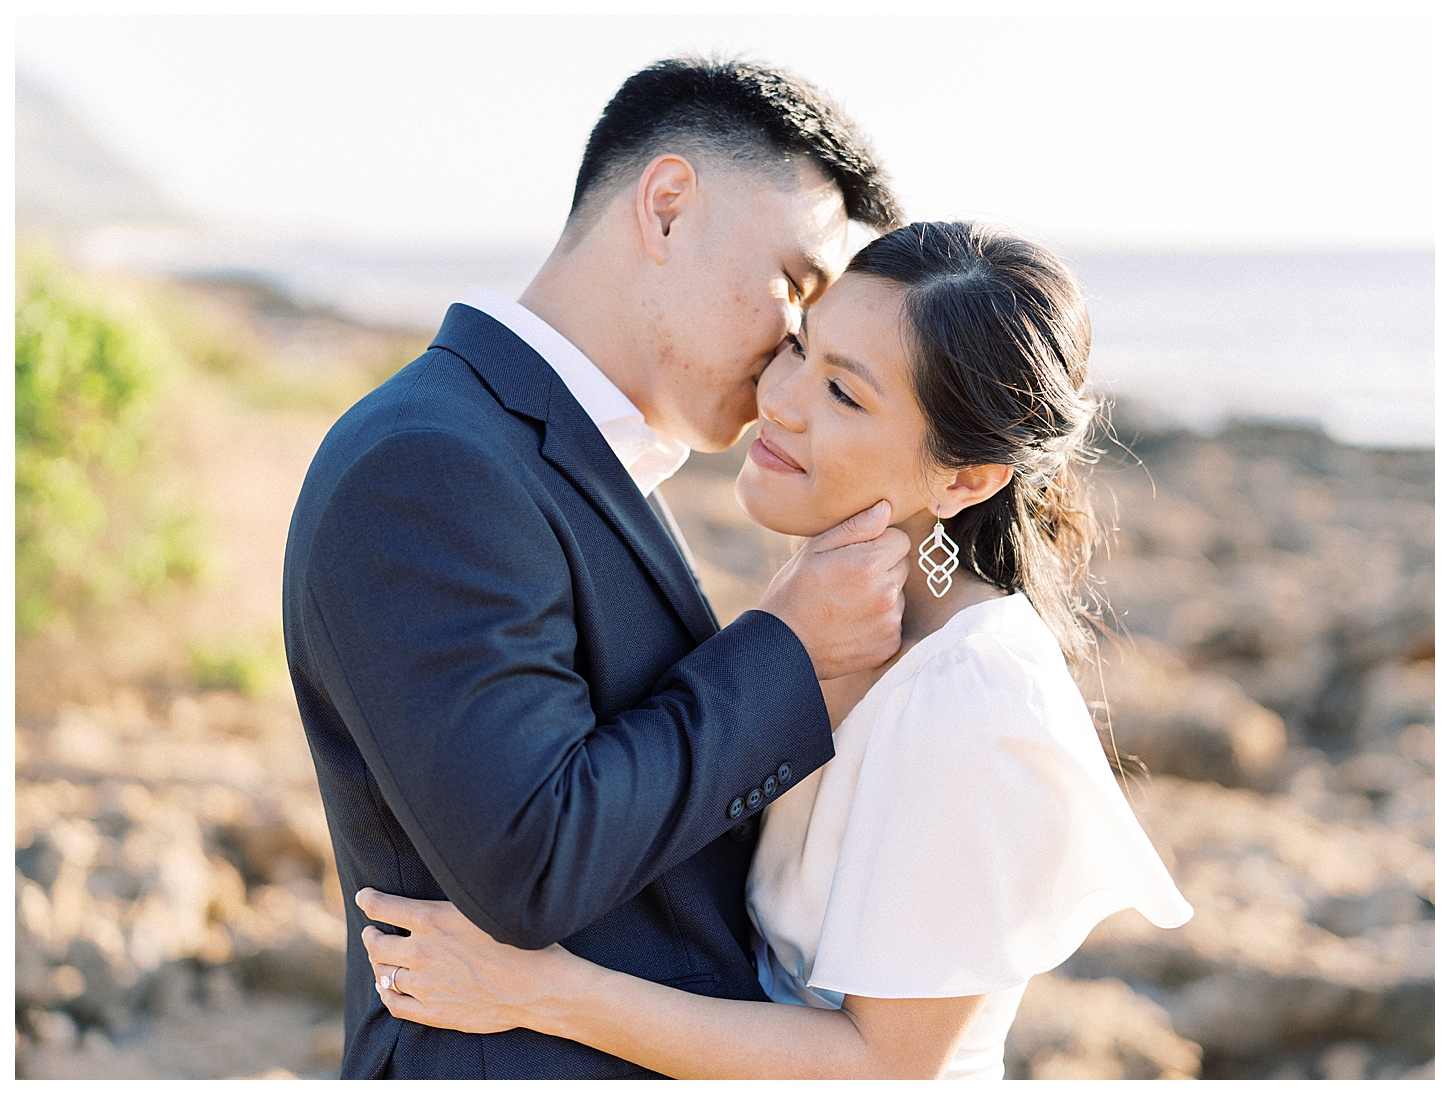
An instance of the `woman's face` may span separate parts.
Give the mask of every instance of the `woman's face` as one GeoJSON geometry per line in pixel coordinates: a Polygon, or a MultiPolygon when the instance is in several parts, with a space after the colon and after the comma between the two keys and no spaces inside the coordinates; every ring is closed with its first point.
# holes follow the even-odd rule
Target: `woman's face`
{"type": "Polygon", "coordinates": [[[901,327],[902,287],[861,274],[847,274],[825,293],[802,325],[798,344],[783,349],[761,376],[758,387],[759,429],[736,483],[737,499],[752,519],[768,528],[791,535],[813,537],[884,498],[892,504],[892,523],[899,525],[935,503],[923,455],[927,424],[914,393],[908,344],[901,327]]]}

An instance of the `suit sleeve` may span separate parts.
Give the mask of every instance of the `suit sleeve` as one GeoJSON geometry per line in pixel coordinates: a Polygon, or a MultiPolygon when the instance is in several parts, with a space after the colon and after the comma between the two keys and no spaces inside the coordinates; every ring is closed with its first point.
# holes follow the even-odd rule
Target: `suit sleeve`
{"type": "Polygon", "coordinates": [[[791,630],[770,614],[750,611],[671,667],[642,706],[597,723],[574,659],[577,640],[570,571],[559,540],[521,475],[507,473],[476,447],[442,432],[392,434],[357,461],[335,487],[317,526],[307,568],[307,643],[326,686],[392,810],[445,892],[468,917],[499,940],[534,949],[564,939],[620,904],[733,826],[729,805],[786,761],[797,779],[832,756],[830,725],[809,657],[791,630]]]}

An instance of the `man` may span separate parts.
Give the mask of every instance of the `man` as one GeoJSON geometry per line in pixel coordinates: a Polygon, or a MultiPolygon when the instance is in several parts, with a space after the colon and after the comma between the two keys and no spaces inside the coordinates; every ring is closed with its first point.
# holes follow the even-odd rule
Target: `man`
{"type": "MultiPolygon", "coordinates": [[[[284,580],[284,619],[291,673],[325,801],[344,893],[367,886],[416,898],[446,898],[496,939],[531,948],[559,942],[599,963],[704,994],[763,1000],[749,959],[743,888],[758,813],[775,794],[832,756],[831,730],[817,681],[881,663],[897,649],[907,544],[884,504],[817,538],[780,573],[757,610],[721,630],[696,585],[656,488],[694,448],[719,452],[734,443],[755,416],[754,383],[814,299],[843,268],[848,218],[887,228],[897,209],[866,146],[810,85],[757,65],[679,60],[654,65],[625,82],[590,137],[563,237],[518,303],[480,292],[452,308],[430,350],[354,407],[332,430],[316,456],[293,515],[284,580]]],[[[579,1045],[521,1030],[480,1037],[399,1022],[380,1006],[359,936],[365,921],[349,901],[346,1077],[616,1077],[644,1075],[637,1067],[579,1045]]]]}

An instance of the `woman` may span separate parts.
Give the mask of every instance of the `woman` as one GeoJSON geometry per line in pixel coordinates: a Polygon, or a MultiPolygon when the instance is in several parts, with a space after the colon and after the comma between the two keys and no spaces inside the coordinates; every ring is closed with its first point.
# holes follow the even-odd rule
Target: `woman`
{"type": "Polygon", "coordinates": [[[885,497],[920,551],[920,565],[906,585],[901,651],[882,668],[822,685],[836,731],[836,757],[768,806],[747,888],[760,982],[773,1003],[709,999],[595,966],[556,946],[532,953],[497,944],[445,903],[414,902],[364,889],[357,899],[370,918],[410,929],[409,938],[364,929],[383,1001],[395,1017],[481,1033],[523,1026],[585,1043],[674,1077],[1002,1077],[1004,1040],[1028,978],[1064,962],[1101,918],[1131,905],[1161,927],[1179,926],[1191,915],[1120,792],[1064,658],[1089,658],[1093,641],[1075,588],[1086,572],[1093,528],[1077,476],[1098,404],[1084,390],[1090,331],[1081,292],[1058,260],[1034,244],[980,224],[913,224],[870,243],[813,309],[799,339],[760,378],[760,431],[737,483],[737,498],[755,521],[783,533],[810,537],[885,497]]]}

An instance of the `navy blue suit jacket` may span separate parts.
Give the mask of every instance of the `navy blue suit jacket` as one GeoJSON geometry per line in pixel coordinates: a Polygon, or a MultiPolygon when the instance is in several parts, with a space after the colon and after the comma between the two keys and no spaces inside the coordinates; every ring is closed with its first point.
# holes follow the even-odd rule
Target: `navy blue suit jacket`
{"type": "Polygon", "coordinates": [[[422,899],[448,899],[494,938],[529,949],[556,943],[603,965],[702,994],[762,1000],[752,965],[742,889],[755,834],[748,821],[779,791],[832,756],[830,725],[809,657],[792,632],[772,615],[750,611],[721,631],[672,540],[606,442],[550,366],[512,332],[481,312],[455,304],[430,350],[357,404],[331,430],[312,463],[292,519],[284,577],[284,627],[291,674],[326,808],[348,912],[345,1077],[625,1077],[649,1072],[582,1045],[522,1030],[479,1037],[395,1020],[379,1003],[359,933],[366,922],[349,897],[363,886],[422,899]]]}

